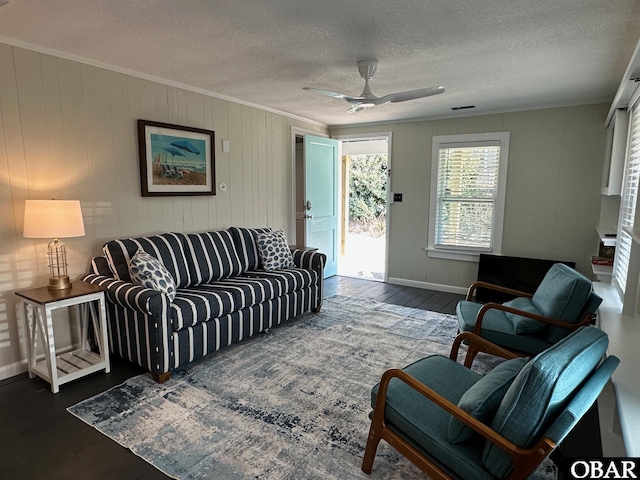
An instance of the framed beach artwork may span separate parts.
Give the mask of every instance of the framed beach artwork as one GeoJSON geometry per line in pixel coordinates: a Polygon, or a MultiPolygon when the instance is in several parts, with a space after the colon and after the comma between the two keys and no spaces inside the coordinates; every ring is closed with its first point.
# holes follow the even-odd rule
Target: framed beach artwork
{"type": "Polygon", "coordinates": [[[204,195],[215,195],[214,131],[149,121],[139,119],[138,124],[138,135],[141,185],[141,193],[142,197],[161,196],[204,195]]]}

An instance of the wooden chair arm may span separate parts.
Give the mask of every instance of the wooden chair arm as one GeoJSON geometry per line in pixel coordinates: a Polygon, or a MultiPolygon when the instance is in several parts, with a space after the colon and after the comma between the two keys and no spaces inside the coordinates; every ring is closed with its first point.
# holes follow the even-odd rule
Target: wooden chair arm
{"type": "Polygon", "coordinates": [[[382,420],[384,423],[384,409],[386,402],[386,397],[389,381],[393,378],[397,378],[422,395],[467,425],[487,439],[491,441],[508,453],[516,451],[519,447],[487,426],[465,411],[461,409],[455,404],[451,402],[404,371],[399,369],[389,369],[382,376],[374,409],[374,417],[378,414],[382,413],[382,420]]]}
{"type": "Polygon", "coordinates": [[[510,478],[515,479],[527,478],[529,474],[533,472],[538,464],[557,446],[549,438],[543,438],[531,448],[525,449],[518,446],[447,399],[422,383],[401,369],[390,369],[383,374],[379,388],[374,409],[372,421],[387,428],[385,423],[384,414],[388,384],[392,378],[397,378],[428,399],[510,455],[514,461],[515,469],[510,478]]]}
{"type": "Polygon", "coordinates": [[[469,347],[467,354],[471,351],[474,351],[474,357],[478,352],[482,352],[507,359],[511,359],[520,357],[520,355],[505,349],[493,343],[478,335],[471,332],[460,332],[455,338],[451,350],[449,358],[454,361],[457,361],[459,348],[463,341],[466,341],[469,347]]]}
{"type": "Polygon", "coordinates": [[[466,300],[470,302],[473,298],[478,287],[479,288],[484,288],[508,294],[512,295],[516,297],[524,297],[531,298],[533,294],[490,283],[481,281],[478,281],[470,286],[467,292],[466,300]]]}
{"type": "Polygon", "coordinates": [[[575,323],[571,323],[543,316],[501,304],[490,302],[482,306],[478,312],[473,331],[476,335],[480,335],[483,318],[487,311],[494,309],[519,315],[524,317],[531,318],[546,323],[569,329],[572,331],[577,329],[582,326],[590,324],[591,318],[591,314],[586,314],[581,321],[575,323]]]}

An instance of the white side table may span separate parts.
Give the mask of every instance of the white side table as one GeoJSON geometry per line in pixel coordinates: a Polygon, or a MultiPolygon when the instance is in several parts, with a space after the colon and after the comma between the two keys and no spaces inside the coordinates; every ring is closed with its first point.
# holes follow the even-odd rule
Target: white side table
{"type": "Polygon", "coordinates": [[[69,290],[50,290],[46,287],[28,289],[14,292],[21,298],[26,329],[29,378],[33,378],[37,375],[51,384],[51,392],[58,393],[60,385],[104,369],[105,373],[110,372],[104,291],[100,287],[84,282],[74,282],[69,290]],[[58,355],[56,351],[52,315],[54,310],[68,307],[75,308],[79,319],[78,334],[80,341],[79,348],[58,355]],[[90,320],[92,323],[99,354],[94,353],[89,349],[88,334],[90,320]],[[42,342],[44,353],[44,359],[36,359],[38,342],[42,342]]]}

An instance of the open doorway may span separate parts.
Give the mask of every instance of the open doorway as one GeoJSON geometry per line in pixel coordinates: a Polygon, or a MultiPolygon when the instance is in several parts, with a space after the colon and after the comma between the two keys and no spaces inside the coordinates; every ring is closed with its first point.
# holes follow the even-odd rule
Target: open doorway
{"type": "Polygon", "coordinates": [[[390,134],[376,134],[375,136],[340,138],[342,145],[341,170],[341,235],[339,247],[338,274],[353,277],[386,282],[388,205],[389,163],[389,146],[390,134]]]}

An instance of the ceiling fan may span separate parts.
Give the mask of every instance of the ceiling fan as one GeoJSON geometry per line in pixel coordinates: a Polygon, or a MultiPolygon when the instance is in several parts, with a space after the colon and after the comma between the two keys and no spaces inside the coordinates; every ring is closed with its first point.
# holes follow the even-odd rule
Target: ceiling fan
{"type": "Polygon", "coordinates": [[[309,87],[303,87],[303,89],[332,97],[344,99],[352,106],[345,113],[350,114],[360,112],[366,108],[387,103],[396,103],[426,97],[443,93],[445,90],[444,86],[431,87],[403,92],[394,93],[379,97],[372,94],[369,83],[376,71],[378,63],[377,61],[359,61],[357,65],[359,72],[365,83],[364,88],[360,96],[352,96],[335,92],[309,87]]]}

